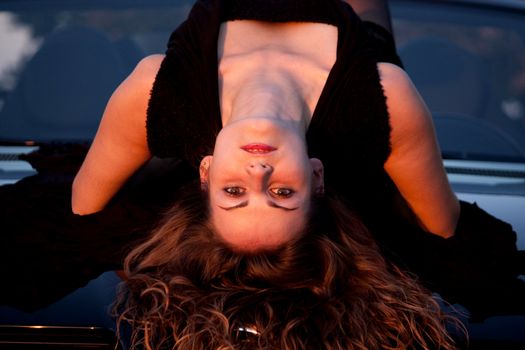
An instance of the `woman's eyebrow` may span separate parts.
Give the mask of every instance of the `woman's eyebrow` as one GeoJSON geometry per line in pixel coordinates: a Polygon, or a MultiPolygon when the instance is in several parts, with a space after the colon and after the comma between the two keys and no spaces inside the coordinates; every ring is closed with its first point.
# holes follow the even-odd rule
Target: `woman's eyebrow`
{"type": "Polygon", "coordinates": [[[292,211],[297,209],[300,207],[293,207],[291,208],[282,206],[272,201],[267,201],[268,205],[271,207],[282,209],[288,211],[292,211]]]}
{"type": "Polygon", "coordinates": [[[218,205],[218,207],[224,210],[231,210],[239,208],[246,207],[248,205],[248,201],[244,201],[240,203],[233,206],[227,207],[225,207],[218,205]]]}
{"type": "MultiPolygon", "coordinates": [[[[290,208],[288,207],[282,206],[272,201],[268,201],[267,204],[271,207],[278,208],[287,211],[293,211],[298,209],[300,207],[294,207],[290,208]]],[[[248,206],[249,201],[244,201],[240,203],[233,206],[228,207],[218,206],[220,208],[224,210],[231,210],[248,206]]]]}

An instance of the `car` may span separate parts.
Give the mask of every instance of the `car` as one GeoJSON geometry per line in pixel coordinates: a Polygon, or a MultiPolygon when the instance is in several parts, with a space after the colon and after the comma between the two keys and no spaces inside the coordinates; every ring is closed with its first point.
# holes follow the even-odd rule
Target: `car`
{"type": "MultiPolygon", "coordinates": [[[[519,0],[494,1],[488,0],[440,1],[399,0],[390,2],[396,43],[405,68],[431,111],[449,180],[460,199],[476,203],[482,208],[495,216],[512,224],[518,236],[517,245],[520,250],[525,250],[525,5],[525,1],[519,0]]],[[[476,322],[471,321],[468,325],[472,348],[497,349],[525,349],[525,315],[498,315],[476,322]]],[[[487,305],[494,304],[496,300],[486,300],[487,305]]]]}
{"type": "MultiPolygon", "coordinates": [[[[431,110],[449,179],[459,198],[476,203],[490,213],[512,224],[518,236],[517,245],[520,250],[525,250],[525,0],[390,0],[396,44],[405,68],[431,110]]],[[[106,102],[113,91],[144,56],[164,52],[168,35],[187,15],[194,1],[183,0],[1,0],[0,5],[0,185],[8,185],[35,174],[25,155],[38,149],[52,152],[88,145],[94,136],[106,102]]],[[[1,300],[0,313],[0,349],[110,349],[126,345],[117,343],[114,320],[109,316],[108,310],[121,279],[115,271],[108,271],[93,279],[84,281],[50,299],[49,303],[29,307],[9,305],[9,301],[1,300]]],[[[525,349],[525,314],[510,312],[474,319],[462,316],[470,335],[470,349],[525,349]]],[[[489,306],[495,300],[485,300],[489,306]]]]}

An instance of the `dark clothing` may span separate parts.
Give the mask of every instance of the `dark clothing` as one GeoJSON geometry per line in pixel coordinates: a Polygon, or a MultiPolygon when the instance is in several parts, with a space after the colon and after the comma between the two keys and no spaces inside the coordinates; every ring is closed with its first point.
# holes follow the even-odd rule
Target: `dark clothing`
{"type": "Polygon", "coordinates": [[[384,169],[384,164],[390,153],[390,132],[389,117],[377,67],[377,62],[388,62],[400,65],[392,36],[379,26],[361,21],[347,4],[341,1],[285,1],[239,0],[235,1],[201,1],[193,8],[188,20],[171,35],[166,56],[155,81],[149,106],[147,123],[149,148],[159,157],[177,157],[196,167],[204,155],[212,154],[216,136],[221,128],[221,122],[218,87],[217,41],[220,23],[230,20],[247,19],[274,22],[311,22],[331,24],[338,27],[337,59],[331,70],[315,110],[306,136],[309,155],[321,159],[325,169],[325,183],[354,210],[358,213],[374,235],[388,258],[416,273],[427,286],[442,293],[452,301],[464,301],[466,296],[481,288],[494,298],[506,288],[504,281],[515,281],[517,261],[515,244],[516,236],[509,225],[492,217],[474,205],[461,202],[462,212],[455,237],[447,240],[423,230],[418,226],[414,217],[384,169]]]}
{"type": "MultiPolygon", "coordinates": [[[[383,166],[390,152],[390,127],[385,98],[379,79],[377,62],[389,62],[400,65],[391,35],[379,26],[361,21],[349,6],[338,0],[328,1],[205,0],[197,2],[186,21],[171,35],[166,55],[155,81],[148,109],[147,127],[148,145],[158,159],[140,172],[102,212],[84,217],[71,214],[69,201],[71,181],[77,168],[84,154],[84,150],[41,150],[27,159],[41,172],[16,184],[0,188],[0,199],[11,206],[2,208],[2,240],[5,274],[19,283],[35,298],[33,307],[38,307],[57,298],[57,294],[39,292],[44,280],[72,280],[62,291],[74,289],[105,270],[119,268],[127,251],[146,236],[171,201],[179,186],[199,177],[196,168],[203,155],[212,154],[215,138],[221,127],[218,87],[217,42],[220,24],[226,20],[247,19],[277,22],[301,21],[331,24],[338,27],[337,58],[323,89],[306,136],[310,156],[320,158],[325,165],[325,182],[357,212],[370,229],[388,258],[418,274],[424,283],[454,301],[469,302],[473,289],[484,288],[486,294],[500,293],[500,289],[489,287],[516,284],[515,235],[510,226],[492,217],[473,205],[462,203],[462,212],[456,236],[447,240],[422,230],[415,224],[383,166]],[[34,278],[21,278],[20,270],[34,278]]],[[[0,299],[3,303],[11,297],[15,306],[28,295],[5,288],[0,299]]]]}
{"type": "Polygon", "coordinates": [[[348,5],[341,1],[200,1],[192,10],[188,19],[171,35],[165,60],[162,64],[153,87],[147,118],[148,143],[153,154],[159,157],[173,157],[185,160],[196,168],[203,156],[212,154],[216,136],[222,127],[221,122],[218,87],[217,43],[220,23],[228,20],[247,19],[277,22],[282,21],[310,21],[335,25],[339,29],[336,61],[329,75],[315,110],[306,136],[309,154],[322,160],[325,168],[325,182],[350,202],[351,206],[365,215],[371,212],[377,213],[377,206],[385,203],[385,198],[391,198],[394,188],[383,167],[390,152],[389,138],[390,128],[385,98],[379,80],[377,62],[384,61],[400,64],[391,36],[382,28],[367,22],[362,22],[348,5]],[[360,169],[350,169],[351,164],[358,164],[360,169]]]}

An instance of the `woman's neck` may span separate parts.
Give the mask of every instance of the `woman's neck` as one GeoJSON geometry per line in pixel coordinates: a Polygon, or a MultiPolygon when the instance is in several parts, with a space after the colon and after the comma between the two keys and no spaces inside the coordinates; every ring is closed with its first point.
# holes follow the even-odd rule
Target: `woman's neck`
{"type": "Polygon", "coordinates": [[[330,70],[336,60],[337,36],[337,28],[331,25],[316,23],[295,23],[275,24],[253,21],[235,21],[222,24],[218,44],[219,74],[219,86],[222,122],[223,126],[240,119],[254,117],[265,117],[291,121],[304,134],[309,124],[330,70]]]}
{"type": "Polygon", "coordinates": [[[244,82],[231,101],[231,109],[228,115],[223,116],[223,125],[243,119],[263,117],[288,122],[298,127],[300,132],[305,133],[311,118],[311,114],[305,101],[303,96],[299,93],[300,90],[292,77],[284,72],[271,72],[259,71],[250,77],[249,81],[244,82]]]}

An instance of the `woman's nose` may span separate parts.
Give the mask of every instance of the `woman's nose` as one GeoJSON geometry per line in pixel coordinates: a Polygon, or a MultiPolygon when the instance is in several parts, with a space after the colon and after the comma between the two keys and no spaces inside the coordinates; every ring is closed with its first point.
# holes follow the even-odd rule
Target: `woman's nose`
{"type": "Polygon", "coordinates": [[[274,168],[270,165],[262,162],[250,162],[247,167],[247,171],[250,175],[259,176],[264,176],[272,173],[274,168]]]}

